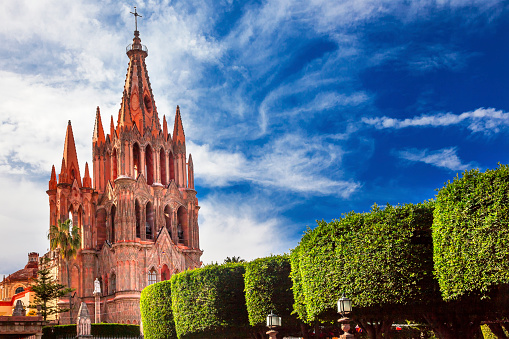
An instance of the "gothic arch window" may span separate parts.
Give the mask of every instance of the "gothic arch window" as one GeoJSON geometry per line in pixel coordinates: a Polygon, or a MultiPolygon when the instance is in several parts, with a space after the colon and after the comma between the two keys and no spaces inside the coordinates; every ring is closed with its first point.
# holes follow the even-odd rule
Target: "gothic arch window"
{"type": "Polygon", "coordinates": [[[115,237],[115,222],[116,210],[116,206],[114,205],[112,205],[111,210],[111,226],[110,239],[109,239],[111,243],[114,243],[116,238],[115,237]]]}
{"type": "Polygon", "coordinates": [[[169,163],[169,171],[170,181],[173,180],[175,180],[174,160],[174,157],[172,152],[170,152],[169,155],[168,159],[169,163]]]}
{"type": "Polygon", "coordinates": [[[109,277],[105,276],[103,286],[103,293],[106,295],[108,295],[109,290],[107,289],[109,288],[108,283],[108,278],[109,277]]]}
{"type": "Polygon", "coordinates": [[[177,212],[177,229],[178,243],[181,243],[187,246],[188,244],[188,214],[186,209],[182,206],[180,206],[177,212]]]}
{"type": "Polygon", "coordinates": [[[152,267],[150,271],[148,273],[148,285],[150,285],[156,283],[156,272],[155,268],[152,267]]]}
{"type": "Polygon", "coordinates": [[[144,104],[146,109],[148,113],[151,113],[152,111],[152,105],[150,97],[146,94],[145,93],[144,100],[144,104]]]}
{"type": "Polygon", "coordinates": [[[141,208],[139,203],[138,200],[135,200],[135,207],[136,225],[136,237],[139,238],[141,237],[141,208]]]}
{"type": "Polygon", "coordinates": [[[146,146],[145,153],[145,173],[148,185],[152,185],[154,182],[154,169],[153,156],[153,152],[151,147],[149,144],[146,146]]]}
{"type": "Polygon", "coordinates": [[[115,180],[117,177],[117,153],[116,149],[114,149],[112,155],[111,159],[112,163],[111,166],[112,176],[111,174],[112,180],[115,180]]]}
{"type": "Polygon", "coordinates": [[[106,210],[103,208],[98,210],[96,214],[97,226],[96,234],[97,238],[97,242],[96,246],[100,247],[101,249],[106,239],[106,221],[107,217],[106,210]]]}
{"type": "Polygon", "coordinates": [[[135,142],[133,146],[133,160],[134,167],[133,169],[134,177],[136,180],[141,172],[141,153],[140,149],[139,144],[135,142]]]}
{"type": "Polygon", "coordinates": [[[164,264],[161,270],[161,281],[165,281],[170,279],[170,272],[167,265],[165,264],[164,264]]]}
{"type": "Polygon", "coordinates": [[[161,148],[160,151],[160,166],[161,184],[163,184],[165,186],[167,185],[166,170],[166,155],[163,148],[161,148]]]}
{"type": "Polygon", "coordinates": [[[114,294],[116,291],[116,277],[115,273],[111,273],[110,282],[110,293],[108,294],[114,294]]]}
{"type": "Polygon", "coordinates": [[[146,206],[146,216],[145,229],[146,239],[153,239],[154,229],[154,210],[153,206],[151,202],[148,202],[146,206]]]}
{"type": "Polygon", "coordinates": [[[171,209],[169,205],[166,205],[164,209],[164,212],[165,226],[170,235],[170,239],[171,237],[171,225],[172,213],[171,209]]]}
{"type": "Polygon", "coordinates": [[[15,295],[16,294],[23,292],[24,292],[24,287],[20,286],[21,287],[17,287],[15,291],[15,295]]]}

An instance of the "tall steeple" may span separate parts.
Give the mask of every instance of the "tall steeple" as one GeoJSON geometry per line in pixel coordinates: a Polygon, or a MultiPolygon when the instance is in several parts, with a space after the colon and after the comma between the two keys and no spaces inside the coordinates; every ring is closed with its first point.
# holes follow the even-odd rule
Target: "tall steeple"
{"type": "Polygon", "coordinates": [[[130,128],[135,124],[142,135],[148,130],[154,135],[158,135],[161,128],[146,66],[145,59],[148,55],[148,49],[141,42],[137,29],[134,33],[133,43],[126,47],[126,53],[129,58],[129,62],[121,105],[118,118],[118,128],[130,128]]]}
{"type": "Polygon", "coordinates": [[[80,188],[82,187],[78,161],[74,138],[71,123],[69,119],[68,123],[65,140],[63,157],[65,161],[66,170],[67,178],[70,184],[76,179],[80,188]]]}

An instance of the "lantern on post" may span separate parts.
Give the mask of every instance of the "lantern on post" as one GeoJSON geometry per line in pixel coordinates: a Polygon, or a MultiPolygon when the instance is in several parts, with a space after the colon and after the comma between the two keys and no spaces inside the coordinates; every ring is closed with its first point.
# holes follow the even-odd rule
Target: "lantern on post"
{"type": "Polygon", "coordinates": [[[348,298],[343,295],[341,298],[339,298],[337,302],[338,312],[339,313],[345,317],[351,313],[352,311],[352,303],[351,299],[348,298]]]}
{"type": "Polygon", "coordinates": [[[337,321],[341,324],[341,328],[344,332],[344,334],[340,336],[340,339],[347,339],[354,338],[354,335],[348,332],[350,329],[350,323],[351,319],[347,317],[352,311],[352,302],[350,298],[344,296],[338,299],[337,303],[338,311],[343,317],[337,321]]]}
{"type": "Polygon", "coordinates": [[[278,332],[273,329],[281,326],[281,317],[278,316],[271,311],[271,312],[267,317],[267,326],[270,330],[265,333],[269,335],[269,339],[276,339],[277,337],[278,332]]]}

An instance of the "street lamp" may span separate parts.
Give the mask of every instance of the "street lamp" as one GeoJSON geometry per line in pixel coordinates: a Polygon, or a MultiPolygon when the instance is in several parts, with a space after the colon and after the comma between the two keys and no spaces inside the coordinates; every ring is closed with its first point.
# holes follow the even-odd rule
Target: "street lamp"
{"type": "Polygon", "coordinates": [[[341,324],[341,328],[344,332],[344,334],[340,336],[340,339],[349,339],[354,338],[354,335],[347,332],[350,330],[350,325],[349,323],[351,319],[347,317],[352,311],[352,303],[351,299],[348,298],[343,295],[342,297],[338,299],[337,303],[338,311],[343,317],[337,321],[341,324]]]}
{"type": "Polygon", "coordinates": [[[352,303],[351,299],[348,298],[343,295],[341,298],[339,298],[337,302],[338,312],[339,313],[345,317],[351,313],[352,311],[352,303]]]}
{"type": "Polygon", "coordinates": [[[269,339],[276,339],[277,337],[278,332],[273,329],[281,326],[281,317],[278,316],[271,311],[271,312],[267,317],[267,326],[270,330],[265,333],[269,335],[269,339]]]}

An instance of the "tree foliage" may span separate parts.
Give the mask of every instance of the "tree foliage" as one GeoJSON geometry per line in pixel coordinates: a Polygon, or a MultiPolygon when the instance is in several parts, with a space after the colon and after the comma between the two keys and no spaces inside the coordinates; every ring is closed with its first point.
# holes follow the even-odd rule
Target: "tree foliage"
{"type": "MultiPolygon", "coordinates": [[[[58,220],[57,225],[51,225],[48,235],[48,239],[50,240],[50,250],[60,249],[60,254],[66,264],[67,286],[71,288],[71,278],[69,268],[69,263],[71,259],[76,257],[77,253],[81,246],[81,233],[79,227],[72,227],[72,220],[68,219],[65,221],[58,220]]],[[[69,310],[70,314],[69,317],[71,322],[73,321],[72,312],[71,298],[69,294],[69,310]]]]}
{"type": "Polygon", "coordinates": [[[62,297],[71,292],[73,290],[63,285],[56,282],[47,266],[47,261],[50,259],[43,258],[41,263],[42,267],[37,273],[37,278],[34,279],[30,288],[35,294],[34,303],[29,305],[29,308],[40,308],[40,313],[43,317],[44,321],[46,321],[48,316],[50,315],[68,311],[66,308],[60,308],[57,304],[57,300],[62,297]]]}
{"type": "Polygon", "coordinates": [[[292,251],[292,265],[300,270],[292,273],[296,303],[296,310],[301,318],[305,318],[309,321],[333,319],[337,317],[336,301],[343,293],[351,298],[356,309],[357,319],[368,319],[371,324],[375,321],[386,326],[403,313],[407,314],[421,304],[438,297],[436,284],[433,279],[432,270],[432,248],[431,231],[433,203],[427,202],[422,204],[397,206],[386,205],[383,209],[375,205],[369,213],[348,213],[340,219],[327,223],[322,220],[314,230],[308,230],[297,248],[292,251]],[[305,313],[300,305],[305,304],[305,313]]]}
{"type": "Polygon", "coordinates": [[[239,332],[245,332],[249,325],[244,293],[244,281],[245,265],[241,263],[236,264],[211,265],[201,268],[187,271],[174,275],[171,280],[171,292],[173,313],[176,331],[179,338],[201,338],[206,337],[235,338],[239,332]]]}
{"type": "Polygon", "coordinates": [[[472,293],[478,294],[483,298],[488,297],[491,289],[496,285],[509,283],[509,209],[509,166],[501,165],[496,169],[482,173],[477,170],[465,171],[461,177],[457,176],[452,182],[448,182],[437,194],[433,226],[434,261],[436,274],[444,300],[454,300],[472,293]]]}
{"type": "Polygon", "coordinates": [[[292,284],[290,277],[290,260],[289,255],[278,255],[254,260],[246,264],[246,271],[244,276],[246,303],[250,325],[253,326],[266,327],[266,316],[272,311],[283,318],[283,327],[298,327],[298,323],[296,317],[292,314],[294,301],[291,288],[292,284]]]}
{"type": "Polygon", "coordinates": [[[177,338],[173,316],[171,297],[171,281],[163,281],[158,283],[150,285],[143,289],[141,294],[140,301],[141,318],[142,318],[144,334],[146,339],[156,339],[177,338]]]}

